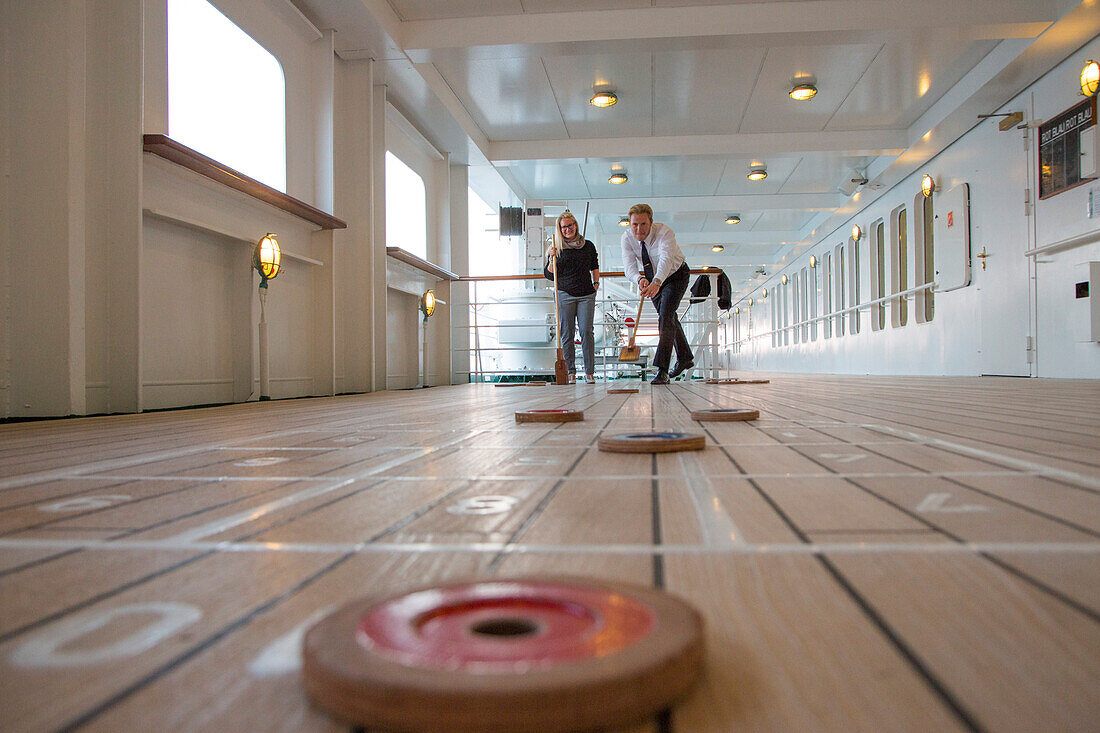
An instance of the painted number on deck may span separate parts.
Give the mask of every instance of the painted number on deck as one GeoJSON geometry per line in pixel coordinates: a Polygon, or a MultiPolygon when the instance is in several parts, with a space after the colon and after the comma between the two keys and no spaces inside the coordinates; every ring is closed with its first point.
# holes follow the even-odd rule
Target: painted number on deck
{"type": "Polygon", "coordinates": [[[513,496],[489,495],[464,499],[447,508],[448,513],[456,514],[487,515],[508,512],[520,501],[513,496]]]}
{"type": "Polygon", "coordinates": [[[953,513],[982,512],[989,511],[989,507],[981,505],[974,505],[962,504],[951,506],[946,505],[952,494],[948,493],[930,493],[925,498],[916,508],[917,512],[926,513],[932,512],[953,513]]]}
{"type": "Polygon", "coordinates": [[[19,646],[10,656],[10,661],[17,666],[29,668],[70,668],[87,666],[135,656],[150,649],[201,618],[203,613],[196,607],[184,604],[151,602],[124,606],[81,614],[65,619],[37,634],[19,646]],[[114,630],[127,625],[126,617],[132,617],[127,624],[136,627],[120,639],[117,634],[109,634],[112,640],[99,646],[79,645],[80,640],[93,637],[98,630],[113,626],[114,630]]]}
{"type": "Polygon", "coordinates": [[[108,507],[118,503],[133,499],[128,495],[93,495],[91,496],[78,497],[40,506],[38,511],[59,513],[66,512],[75,512],[108,507]]]}

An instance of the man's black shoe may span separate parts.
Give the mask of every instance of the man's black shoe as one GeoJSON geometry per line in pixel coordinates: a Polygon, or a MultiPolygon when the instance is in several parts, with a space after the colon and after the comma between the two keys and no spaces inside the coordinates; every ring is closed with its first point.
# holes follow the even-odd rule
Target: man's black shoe
{"type": "Polygon", "coordinates": [[[694,361],[689,361],[686,365],[682,365],[678,362],[672,371],[668,375],[670,379],[674,379],[686,371],[691,370],[694,366],[694,361]]]}
{"type": "Polygon", "coordinates": [[[650,381],[651,385],[667,385],[670,383],[669,374],[662,370],[657,373],[653,380],[650,381]]]}

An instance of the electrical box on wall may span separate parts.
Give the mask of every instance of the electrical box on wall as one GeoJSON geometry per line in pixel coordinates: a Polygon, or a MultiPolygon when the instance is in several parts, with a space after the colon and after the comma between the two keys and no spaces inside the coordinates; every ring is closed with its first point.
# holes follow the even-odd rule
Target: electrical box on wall
{"type": "Polygon", "coordinates": [[[1075,266],[1071,293],[1073,305],[1071,307],[1074,337],[1076,342],[1100,342],[1100,262],[1084,262],[1075,266]]]}
{"type": "Polygon", "coordinates": [[[969,215],[969,187],[967,183],[962,183],[943,193],[934,195],[933,250],[933,258],[935,274],[936,292],[945,292],[969,286],[971,279],[971,257],[969,215]]]}
{"type": "Polygon", "coordinates": [[[1079,135],[1080,155],[1080,176],[1082,180],[1100,176],[1100,135],[1097,135],[1097,125],[1092,125],[1080,131],[1079,135]]]}

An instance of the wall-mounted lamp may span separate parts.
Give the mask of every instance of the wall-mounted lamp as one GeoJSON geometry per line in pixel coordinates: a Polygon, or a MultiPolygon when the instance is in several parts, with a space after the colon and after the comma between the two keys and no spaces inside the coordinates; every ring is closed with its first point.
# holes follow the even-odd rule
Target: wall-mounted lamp
{"type": "Polygon", "coordinates": [[[628,217],[622,216],[619,221],[619,226],[625,227],[629,226],[629,221],[628,217]]]}
{"type": "Polygon", "coordinates": [[[617,95],[614,91],[608,90],[602,90],[594,93],[594,95],[590,98],[589,103],[593,106],[600,108],[607,108],[615,105],[618,100],[617,95]]]}
{"type": "Polygon", "coordinates": [[[737,214],[731,214],[725,219],[725,223],[732,225],[737,224],[741,222],[741,217],[737,214]]]}
{"type": "Polygon", "coordinates": [[[790,98],[796,101],[807,101],[816,96],[818,90],[814,84],[808,83],[803,83],[794,86],[789,93],[790,98]]]}
{"type": "Polygon", "coordinates": [[[724,250],[724,246],[720,244],[715,244],[711,248],[713,252],[720,252],[724,250]]]}
{"type": "Polygon", "coordinates": [[[862,236],[862,232],[861,228],[857,225],[853,225],[851,232],[851,236],[854,241],[858,243],[862,236]]]}
{"type": "Polygon", "coordinates": [[[748,306],[751,307],[755,304],[755,302],[754,298],[749,298],[748,301],[748,306]]]}
{"type": "Polygon", "coordinates": [[[811,255],[809,259],[809,265],[811,269],[812,269],[816,268],[817,260],[816,256],[815,255],[811,255]]]}
{"type": "Polygon", "coordinates": [[[931,197],[936,188],[934,180],[930,174],[925,174],[922,179],[921,184],[921,191],[926,198],[931,197]]]}
{"type": "Polygon", "coordinates": [[[1100,64],[1092,59],[1087,61],[1082,69],[1080,79],[1080,86],[1082,94],[1087,97],[1095,94],[1100,86],[1100,64]]]}
{"type": "Polygon", "coordinates": [[[781,284],[783,285],[787,285],[788,281],[788,277],[786,273],[781,276],[781,284]]]}
{"type": "Polygon", "coordinates": [[[625,171],[617,171],[612,174],[608,179],[610,183],[618,185],[626,183],[628,181],[628,177],[625,171]]]}
{"type": "Polygon", "coordinates": [[[740,307],[738,307],[733,309],[733,312],[735,315],[740,314],[740,310],[741,311],[740,307]]]}
{"type": "Polygon", "coordinates": [[[253,256],[253,265],[261,277],[260,288],[267,289],[267,281],[276,278],[281,269],[281,251],[277,240],[277,236],[273,233],[267,233],[256,245],[253,256]]]}
{"type": "Polygon", "coordinates": [[[762,288],[761,295],[761,299],[766,299],[768,296],[768,290],[765,286],[765,288],[762,288]]]}
{"type": "Polygon", "coordinates": [[[748,180],[755,181],[764,180],[767,176],[767,172],[765,166],[753,166],[747,176],[748,180]]]}
{"type": "Polygon", "coordinates": [[[260,373],[260,400],[270,400],[269,353],[266,314],[266,298],[269,280],[276,278],[281,269],[280,262],[281,254],[276,234],[268,233],[258,241],[253,254],[253,266],[260,275],[259,294],[261,308],[258,329],[258,362],[260,373]]]}
{"type": "Polygon", "coordinates": [[[419,310],[424,316],[425,321],[434,314],[436,303],[437,302],[433,290],[429,289],[421,297],[419,301],[419,310]]]}

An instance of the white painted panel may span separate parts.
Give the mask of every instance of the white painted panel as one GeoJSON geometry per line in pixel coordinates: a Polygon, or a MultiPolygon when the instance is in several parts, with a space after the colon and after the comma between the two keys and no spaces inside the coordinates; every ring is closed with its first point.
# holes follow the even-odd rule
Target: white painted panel
{"type": "Polygon", "coordinates": [[[567,138],[567,131],[541,60],[538,56],[480,60],[450,60],[436,63],[439,72],[462,101],[470,115],[480,128],[491,140],[516,140],[538,138],[567,138]]]}
{"type": "Polygon", "coordinates": [[[649,136],[652,132],[651,54],[641,52],[633,54],[617,54],[546,56],[542,60],[568,133],[568,137],[575,138],[649,136]],[[619,102],[610,108],[597,108],[588,103],[595,88],[609,88],[616,91],[619,102]]]}
{"type": "Polygon", "coordinates": [[[781,193],[819,193],[834,192],[841,188],[848,192],[856,190],[856,186],[850,182],[853,178],[860,177],[876,159],[870,156],[856,156],[836,154],[813,154],[803,156],[788,178],[782,183],[781,193]]]}
{"type": "Polygon", "coordinates": [[[716,189],[725,169],[725,160],[710,158],[666,158],[653,163],[653,181],[652,186],[653,194],[657,196],[700,195],[709,195],[716,189]]]}
{"type": "MultiPolygon", "coordinates": [[[[933,198],[934,207],[933,246],[936,292],[944,292],[965,287],[971,282],[971,259],[969,213],[969,186],[965,182],[933,198]]],[[[914,242],[914,248],[919,244],[914,242]]]]}
{"type": "Polygon", "coordinates": [[[653,111],[653,133],[657,135],[730,134],[737,132],[752,92],[753,83],[764,54],[764,48],[730,48],[671,52],[654,54],[654,97],[663,101],[653,111]]]}
{"type": "Polygon", "coordinates": [[[400,19],[405,21],[514,14],[523,13],[523,4],[518,0],[449,0],[442,2],[435,0],[390,0],[389,4],[400,19]]]}
{"type": "Polygon", "coordinates": [[[921,36],[887,41],[827,125],[826,130],[841,130],[877,127],[908,127],[996,46],[996,41],[964,42],[949,38],[946,34],[929,34],[921,36]]]}
{"type": "Polygon", "coordinates": [[[828,46],[778,46],[768,48],[763,65],[755,83],[749,105],[739,131],[743,133],[808,131],[822,130],[874,58],[879,48],[877,44],[851,44],[828,46]],[[819,93],[809,101],[798,102],[791,99],[789,94],[796,78],[815,78],[819,93]]]}
{"type": "Polygon", "coordinates": [[[778,193],[799,163],[800,158],[781,157],[755,161],[750,158],[736,157],[729,159],[722,177],[715,192],[716,195],[762,194],[771,194],[778,193]],[[748,181],[747,176],[753,164],[765,164],[768,175],[763,181],[748,181]]]}

